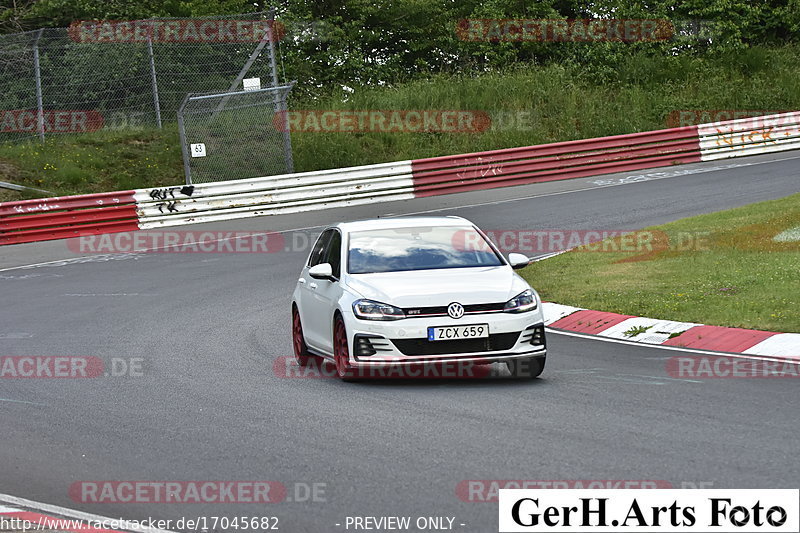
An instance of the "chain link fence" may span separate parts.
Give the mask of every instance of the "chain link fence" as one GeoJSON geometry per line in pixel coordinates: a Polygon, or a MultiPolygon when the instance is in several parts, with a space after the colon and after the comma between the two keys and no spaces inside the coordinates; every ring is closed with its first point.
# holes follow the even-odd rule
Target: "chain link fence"
{"type": "Polygon", "coordinates": [[[275,40],[281,37],[274,31],[272,11],[231,16],[184,19],[155,19],[121,22],[78,22],[67,28],[46,29],[0,36],[0,142],[41,139],[54,134],[91,132],[100,129],[130,129],[161,126],[162,121],[174,121],[178,109],[187,93],[227,92],[241,90],[243,77],[260,77],[262,85],[273,86],[278,83],[275,68],[275,40]]]}
{"type": "Polygon", "coordinates": [[[228,180],[290,173],[294,171],[289,131],[282,120],[285,116],[287,96],[295,83],[287,85],[254,90],[187,96],[178,112],[178,122],[183,153],[185,178],[188,185],[228,180]]]}

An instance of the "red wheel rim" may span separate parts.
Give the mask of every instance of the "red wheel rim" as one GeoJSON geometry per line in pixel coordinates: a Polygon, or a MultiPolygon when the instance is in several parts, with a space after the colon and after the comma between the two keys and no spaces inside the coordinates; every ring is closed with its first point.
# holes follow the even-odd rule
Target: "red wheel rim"
{"type": "Polygon", "coordinates": [[[348,373],[349,359],[349,352],[346,334],[344,325],[341,320],[337,320],[334,330],[334,351],[337,371],[340,376],[344,376],[348,373]]]}
{"type": "Polygon", "coordinates": [[[304,343],[302,327],[298,311],[295,308],[293,311],[293,324],[292,328],[293,336],[293,342],[294,352],[297,357],[303,354],[304,343]]]}

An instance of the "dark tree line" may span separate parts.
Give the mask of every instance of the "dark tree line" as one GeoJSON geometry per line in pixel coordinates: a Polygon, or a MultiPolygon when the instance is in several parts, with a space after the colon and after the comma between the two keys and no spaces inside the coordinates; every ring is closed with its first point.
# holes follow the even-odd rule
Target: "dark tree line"
{"type": "MultiPolygon", "coordinates": [[[[287,78],[301,80],[309,92],[326,91],[344,86],[391,84],[439,73],[472,73],[510,68],[519,64],[565,62],[598,69],[613,68],[616,61],[632,52],[659,55],[730,54],[753,46],[777,46],[797,42],[800,31],[800,0],[596,0],[584,2],[573,0],[293,0],[280,0],[275,6],[286,33],[281,43],[282,67],[287,78]],[[471,41],[460,38],[459,21],[474,19],[583,19],[600,17],[619,19],[662,19],[674,21],[677,34],[673,39],[650,42],[549,42],[471,41]]],[[[136,19],[161,16],[188,17],[241,13],[265,10],[272,6],[263,0],[7,0],[0,17],[0,32],[9,33],[41,27],[64,27],[76,20],[99,19],[136,19]]]]}

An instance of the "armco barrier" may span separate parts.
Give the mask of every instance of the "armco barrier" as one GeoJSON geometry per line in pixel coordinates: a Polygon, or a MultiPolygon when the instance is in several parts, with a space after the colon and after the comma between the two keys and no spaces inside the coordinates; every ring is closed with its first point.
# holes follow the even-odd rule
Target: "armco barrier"
{"type": "Polygon", "coordinates": [[[207,184],[192,187],[180,186],[91,195],[0,203],[0,245],[69,237],[87,234],[105,233],[341,207],[572,178],[725,158],[767,153],[800,148],[800,111],[678,128],[477,153],[207,184]]]}
{"type": "Polygon", "coordinates": [[[753,118],[749,118],[698,125],[703,161],[775,152],[800,148],[800,112],[794,112],[753,118]]]}
{"type": "Polygon", "coordinates": [[[412,164],[416,196],[428,196],[580,177],[701,161],[697,126],[688,126],[679,128],[615,136],[469,154],[416,160],[412,164]]]}
{"type": "Polygon", "coordinates": [[[135,201],[133,197],[134,191],[118,192],[71,196],[0,203],[0,244],[11,244],[74,237],[84,235],[139,230],[135,201]]]}
{"type": "Polygon", "coordinates": [[[386,201],[409,199],[415,197],[410,161],[286,175],[250,180],[238,180],[188,187],[180,187],[140,190],[135,195],[142,229],[194,223],[243,218],[272,214],[289,213],[386,201]]]}

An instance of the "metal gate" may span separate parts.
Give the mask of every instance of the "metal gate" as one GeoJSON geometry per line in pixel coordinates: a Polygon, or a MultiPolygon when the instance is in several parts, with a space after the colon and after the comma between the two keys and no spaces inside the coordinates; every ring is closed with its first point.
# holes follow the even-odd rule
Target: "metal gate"
{"type": "Polygon", "coordinates": [[[286,85],[254,90],[199,95],[193,94],[187,95],[178,112],[178,121],[186,181],[187,185],[290,173],[294,171],[290,135],[282,120],[287,109],[286,100],[295,82],[286,85]]]}

